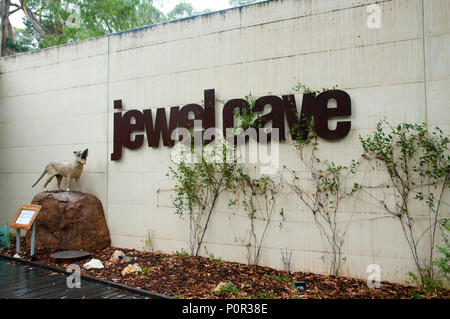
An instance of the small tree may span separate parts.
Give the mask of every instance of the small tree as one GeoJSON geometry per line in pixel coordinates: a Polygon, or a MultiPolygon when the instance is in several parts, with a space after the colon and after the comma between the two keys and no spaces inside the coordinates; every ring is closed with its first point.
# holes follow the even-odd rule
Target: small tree
{"type": "Polygon", "coordinates": [[[446,204],[442,200],[449,187],[450,165],[450,159],[448,149],[449,140],[438,127],[429,132],[425,123],[417,124],[404,123],[394,126],[384,120],[377,123],[375,132],[360,140],[365,153],[365,158],[379,163],[385,168],[390,182],[385,188],[390,192],[394,199],[393,203],[389,203],[383,198],[378,198],[369,191],[366,192],[376,199],[386,212],[396,217],[400,224],[414,261],[420,284],[426,285],[436,279],[433,267],[433,254],[435,247],[436,232],[441,216],[441,207],[446,204]],[[429,211],[428,224],[424,231],[417,226],[412,207],[415,201],[425,203],[429,211]],[[419,249],[419,245],[425,234],[429,234],[430,241],[427,250],[422,253],[419,249]]]}
{"type": "Polygon", "coordinates": [[[351,177],[356,172],[358,164],[354,161],[350,167],[339,165],[333,162],[323,161],[313,155],[313,164],[308,168],[311,172],[310,186],[306,186],[305,179],[300,177],[296,171],[290,171],[291,175],[291,179],[287,183],[293,191],[312,213],[317,226],[329,249],[324,258],[328,262],[330,274],[334,275],[338,275],[341,269],[342,263],[346,259],[342,255],[342,249],[344,242],[347,228],[351,220],[350,218],[345,224],[338,224],[338,216],[341,202],[345,198],[357,192],[359,188],[359,184],[355,183],[352,190],[348,191],[344,188],[345,180],[351,177]]]}
{"type": "Polygon", "coordinates": [[[10,22],[10,16],[22,8],[18,5],[10,1],[12,0],[0,0],[0,56],[4,56],[14,54],[14,48],[9,45],[14,39],[14,29],[10,22]],[[15,7],[15,9],[11,9],[11,7],[15,7]]]}
{"type": "MultiPolygon", "coordinates": [[[[291,127],[291,135],[297,138],[293,142],[299,153],[299,158],[305,169],[309,172],[311,177],[307,179],[301,177],[299,173],[293,170],[289,170],[291,176],[290,180],[285,181],[293,191],[312,213],[317,226],[329,249],[323,258],[328,262],[331,275],[338,275],[345,257],[342,256],[342,249],[347,229],[351,219],[351,217],[345,224],[338,224],[338,216],[341,202],[345,198],[359,191],[359,184],[355,183],[351,190],[344,186],[349,178],[353,177],[359,166],[360,162],[352,161],[351,166],[345,166],[332,162],[321,160],[317,155],[319,136],[314,132],[311,119],[304,118],[291,127]]],[[[313,90],[301,83],[299,83],[293,87],[294,91],[304,94],[309,94],[313,99],[322,92],[329,90],[324,88],[320,91],[313,90]]],[[[299,112],[296,116],[300,117],[299,112]]],[[[332,88],[336,89],[337,85],[332,88]]]]}
{"type": "MultiPolygon", "coordinates": [[[[246,244],[248,263],[254,265],[258,265],[261,257],[262,246],[268,230],[268,228],[273,219],[275,211],[276,196],[282,186],[282,178],[277,182],[269,176],[263,176],[259,178],[253,178],[246,174],[243,167],[238,167],[236,177],[236,185],[235,190],[239,192],[242,206],[248,217],[250,222],[250,227],[248,233],[249,237],[246,244]],[[262,221],[264,226],[259,230],[256,224],[257,220],[262,221]]],[[[231,203],[236,204],[238,200],[232,200],[231,203]]],[[[283,217],[283,210],[279,213],[283,217]]]]}
{"type": "Polygon", "coordinates": [[[175,195],[173,199],[173,203],[176,209],[176,213],[181,217],[187,214],[189,222],[190,251],[192,256],[198,256],[202,244],[212,216],[218,200],[220,196],[224,191],[232,186],[236,168],[236,160],[231,160],[224,143],[216,142],[208,156],[206,157],[204,152],[204,148],[195,149],[185,149],[182,154],[184,159],[177,161],[173,161],[168,175],[175,181],[175,195]],[[193,162],[186,159],[186,157],[194,158],[193,162]]]}

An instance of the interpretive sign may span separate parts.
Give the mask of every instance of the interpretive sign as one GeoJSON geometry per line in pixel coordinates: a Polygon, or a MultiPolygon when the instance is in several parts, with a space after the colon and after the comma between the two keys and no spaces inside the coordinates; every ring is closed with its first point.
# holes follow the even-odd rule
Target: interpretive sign
{"type": "Polygon", "coordinates": [[[41,206],[35,205],[22,205],[15,216],[10,226],[12,228],[17,228],[22,229],[29,230],[33,223],[35,218],[39,212],[41,208],[41,206]]]}
{"type": "Polygon", "coordinates": [[[33,256],[35,251],[35,225],[34,221],[42,206],[36,205],[22,205],[19,209],[12,222],[10,226],[12,228],[16,228],[16,252],[19,253],[20,251],[20,229],[29,230],[32,226],[31,240],[30,255],[33,256]]]}

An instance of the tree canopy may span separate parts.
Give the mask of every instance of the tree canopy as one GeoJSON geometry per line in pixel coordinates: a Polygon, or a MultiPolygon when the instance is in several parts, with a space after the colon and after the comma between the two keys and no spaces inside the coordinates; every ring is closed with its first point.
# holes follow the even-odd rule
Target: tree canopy
{"type": "Polygon", "coordinates": [[[14,40],[9,38],[8,46],[17,52],[46,47],[77,41],[110,33],[117,32],[163,21],[165,18],[164,14],[153,5],[153,0],[20,0],[20,4],[25,16],[23,20],[26,29],[16,29],[14,40]]]}
{"type": "MultiPolygon", "coordinates": [[[[200,12],[194,10],[193,5],[187,1],[182,0],[166,15],[154,5],[154,0],[15,0],[0,0],[0,12],[1,28],[0,37],[1,57],[16,52],[21,52],[63,44],[103,35],[127,30],[170,20],[183,18],[212,11],[208,8],[200,12]],[[21,29],[12,27],[8,17],[21,9],[24,14],[23,22],[26,28],[21,29]]],[[[261,0],[229,0],[230,6],[237,6],[257,2],[261,0]]]]}

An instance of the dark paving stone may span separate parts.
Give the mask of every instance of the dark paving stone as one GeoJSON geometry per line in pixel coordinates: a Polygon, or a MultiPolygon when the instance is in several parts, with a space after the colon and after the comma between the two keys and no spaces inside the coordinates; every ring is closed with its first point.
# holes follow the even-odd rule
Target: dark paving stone
{"type": "Polygon", "coordinates": [[[13,261],[0,258],[0,298],[7,299],[78,299],[82,298],[91,299],[115,299],[130,298],[143,299],[145,296],[111,287],[101,283],[93,282],[81,279],[81,288],[68,288],[65,274],[50,271],[44,268],[34,267],[13,261]]]}

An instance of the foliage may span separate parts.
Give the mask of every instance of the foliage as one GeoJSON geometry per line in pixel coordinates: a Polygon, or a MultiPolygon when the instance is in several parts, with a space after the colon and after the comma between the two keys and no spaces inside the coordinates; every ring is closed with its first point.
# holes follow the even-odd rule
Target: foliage
{"type": "MultiPolygon", "coordinates": [[[[346,166],[320,159],[317,155],[319,140],[317,135],[313,130],[312,120],[304,118],[302,123],[295,125],[290,129],[293,136],[298,136],[298,139],[293,141],[294,145],[299,152],[299,157],[306,171],[310,172],[310,186],[300,175],[300,173],[290,169],[291,179],[285,181],[293,191],[312,213],[317,226],[330,250],[324,257],[324,260],[328,262],[330,267],[330,273],[333,275],[338,275],[340,271],[342,263],[346,259],[342,255],[342,249],[349,220],[342,229],[338,224],[339,205],[343,199],[358,192],[359,184],[355,182],[351,190],[347,190],[345,186],[345,182],[353,177],[359,166],[360,162],[352,161],[351,166],[346,166]],[[306,137],[303,136],[302,130],[306,128],[309,133],[306,137]]],[[[303,84],[299,83],[292,88],[297,92],[304,94],[312,94],[315,96],[328,89],[324,89],[320,91],[313,90],[303,84]]]]}
{"type": "Polygon", "coordinates": [[[148,251],[152,253],[154,252],[153,238],[154,236],[153,232],[150,230],[148,230],[146,234],[146,238],[145,239],[141,241],[144,245],[144,247],[143,247],[145,251],[148,251]]]}
{"type": "MultiPolygon", "coordinates": [[[[232,190],[235,195],[229,202],[230,206],[240,203],[243,209],[246,213],[250,221],[249,236],[245,244],[247,249],[247,258],[249,263],[253,265],[258,265],[261,257],[261,248],[270,224],[273,220],[275,207],[275,196],[282,187],[282,178],[277,182],[269,176],[264,176],[253,178],[247,173],[245,164],[237,167],[232,190]],[[260,232],[256,226],[258,220],[263,222],[263,230],[260,232]]],[[[236,109],[234,114],[239,120],[238,128],[242,130],[246,130],[250,128],[262,128],[259,112],[253,112],[257,99],[250,93],[244,97],[248,106],[241,109],[236,109]]],[[[284,221],[284,211],[281,210],[280,215],[284,221]]]]}
{"type": "Polygon", "coordinates": [[[22,0],[25,14],[23,21],[26,28],[16,35],[16,39],[10,41],[10,46],[21,50],[21,52],[63,44],[99,36],[110,33],[123,31],[163,21],[167,18],[153,4],[153,0],[100,0],[96,1],[86,0],[22,0]]]}
{"type": "MultiPolygon", "coordinates": [[[[78,41],[111,33],[124,31],[169,20],[184,18],[194,15],[211,12],[211,10],[196,11],[190,2],[181,1],[166,15],[154,6],[154,0],[44,0],[20,0],[20,4],[13,12],[20,10],[24,12],[23,22],[26,29],[21,29],[8,39],[6,45],[15,52],[23,52],[78,41]]],[[[260,0],[229,0],[231,6],[239,6],[257,2],[260,0]]]]}
{"type": "Polygon", "coordinates": [[[187,149],[183,151],[184,158],[178,161],[172,161],[173,165],[169,168],[170,172],[169,176],[175,181],[175,191],[176,195],[173,199],[173,203],[176,209],[176,214],[183,216],[187,213],[190,227],[189,235],[191,255],[197,256],[200,250],[207,229],[215,208],[217,201],[224,190],[229,189],[233,184],[233,179],[236,169],[236,160],[227,157],[227,149],[223,142],[217,141],[210,150],[209,154],[204,152],[204,148],[196,149],[187,149]],[[194,161],[187,161],[188,156],[191,160],[194,156],[194,161]]]}
{"type": "Polygon", "coordinates": [[[192,5],[192,4],[184,2],[180,2],[167,14],[167,18],[170,20],[178,19],[188,17],[193,15],[194,13],[194,9],[192,5]]]}
{"type": "MultiPolygon", "coordinates": [[[[355,207],[349,219],[343,223],[339,222],[340,205],[343,199],[350,196],[359,195],[362,190],[376,199],[364,182],[367,172],[360,183],[354,180],[362,161],[352,160],[350,165],[345,166],[334,162],[320,159],[317,155],[319,137],[314,133],[310,118],[291,128],[292,133],[303,137],[293,141],[305,170],[300,173],[307,173],[311,175],[306,180],[298,171],[290,171],[292,179],[288,181],[282,173],[278,184],[269,176],[251,177],[247,174],[245,166],[238,166],[235,160],[230,162],[224,154],[220,163],[201,160],[192,164],[181,162],[171,172],[177,183],[174,203],[178,214],[189,213],[191,229],[191,254],[198,254],[208,224],[218,197],[224,190],[237,195],[230,200],[230,205],[241,204],[250,221],[249,238],[246,244],[248,251],[248,263],[257,265],[261,257],[261,247],[274,214],[275,200],[276,194],[285,182],[312,213],[317,226],[328,248],[324,259],[329,263],[331,275],[338,275],[346,258],[342,256],[342,250],[347,230],[355,211],[355,207]],[[307,127],[309,135],[299,134],[307,127]],[[255,226],[262,221],[263,227],[255,226]]],[[[444,193],[448,188],[449,164],[448,139],[438,127],[430,133],[424,124],[401,124],[394,127],[384,121],[377,123],[376,131],[365,138],[359,137],[364,150],[363,159],[377,161],[385,168],[390,179],[390,185],[381,185],[393,193],[394,203],[387,202],[384,198],[378,199],[378,203],[388,212],[399,219],[417,267],[417,274],[412,274],[411,278],[417,278],[425,290],[429,292],[440,288],[440,283],[434,276],[433,265],[439,267],[442,277],[448,279],[448,263],[449,253],[447,236],[443,239],[446,246],[436,248],[444,257],[434,262],[433,254],[437,225],[442,219],[439,214],[444,193]],[[411,201],[420,201],[428,208],[430,224],[423,233],[416,234],[415,223],[410,206],[411,201]],[[430,233],[431,242],[428,256],[420,256],[417,246],[427,231],[430,233]],[[383,126],[387,124],[391,132],[386,133],[383,126]]],[[[258,126],[258,114],[252,111],[257,99],[250,94],[245,97],[248,105],[234,114],[240,119],[240,129],[258,126]]],[[[316,96],[321,92],[300,83],[293,87],[295,91],[316,96]]],[[[279,214],[284,219],[284,210],[279,214]]]]}
{"type": "Polygon", "coordinates": [[[394,126],[384,120],[378,122],[375,132],[364,138],[360,136],[360,140],[365,153],[364,158],[381,164],[388,176],[389,183],[383,186],[393,199],[390,203],[384,198],[375,197],[370,188],[364,187],[365,191],[376,200],[385,211],[391,215],[396,217],[402,227],[402,231],[410,249],[416,268],[418,280],[424,288],[428,286],[436,279],[433,264],[433,254],[435,247],[436,230],[439,223],[441,206],[445,204],[442,200],[444,194],[449,188],[448,180],[450,175],[450,157],[448,151],[449,140],[438,127],[429,132],[425,123],[415,124],[404,123],[394,126]],[[428,217],[422,217],[428,220],[428,226],[421,230],[420,223],[416,223],[415,213],[414,209],[418,210],[419,204],[423,204],[428,210],[428,217]],[[423,254],[418,248],[421,240],[428,233],[430,240],[427,251],[423,254]]]}
{"type": "MultiPolygon", "coordinates": [[[[249,263],[257,265],[261,257],[261,248],[269,226],[273,218],[275,203],[275,195],[281,187],[282,179],[277,183],[268,176],[252,178],[246,173],[245,165],[238,165],[235,156],[237,150],[229,145],[223,139],[213,150],[210,155],[213,160],[206,160],[202,148],[196,155],[194,146],[191,142],[191,149],[188,153],[188,157],[196,159],[193,163],[188,163],[184,160],[180,161],[170,169],[172,178],[176,181],[175,191],[177,195],[172,199],[178,215],[188,212],[190,224],[190,238],[191,254],[198,255],[199,250],[219,195],[225,190],[233,194],[243,194],[239,197],[230,199],[230,206],[236,204],[240,201],[250,221],[249,238],[246,243],[249,263]],[[264,228],[261,233],[256,226],[257,219],[263,221],[264,228]]],[[[253,113],[236,113],[241,121],[241,128],[253,127],[257,121],[253,113]]],[[[249,106],[248,111],[252,110],[256,100],[251,93],[245,97],[249,106]]],[[[281,209],[280,215],[284,220],[284,211],[281,209]]]]}
{"type": "Polygon", "coordinates": [[[234,115],[241,121],[237,127],[238,128],[244,130],[251,128],[258,128],[262,127],[262,123],[260,121],[260,112],[254,112],[253,110],[255,106],[256,102],[256,98],[250,93],[245,96],[245,100],[248,104],[248,107],[244,107],[241,109],[235,109],[234,115]]]}
{"type": "Polygon", "coordinates": [[[184,1],[179,3],[166,15],[154,6],[154,0],[50,0],[20,0],[22,5],[21,9],[25,14],[23,21],[25,28],[16,30],[13,38],[9,38],[7,46],[17,52],[23,52],[78,41],[111,33],[124,31],[169,20],[178,19],[198,14],[210,12],[210,8],[199,12],[194,10],[192,4],[184,1]]]}
{"type": "Polygon", "coordinates": [[[274,291],[272,290],[268,290],[270,291],[265,291],[259,292],[253,295],[249,295],[248,298],[249,299],[274,299],[274,291]]]}
{"type": "MultiPolygon", "coordinates": [[[[304,114],[300,114],[299,112],[295,112],[296,116],[301,120],[298,123],[294,123],[290,129],[291,136],[295,136],[294,143],[294,147],[301,151],[308,145],[313,146],[312,151],[317,151],[317,136],[314,132],[314,127],[313,122],[310,118],[304,117],[304,114]],[[304,136],[303,132],[307,132],[306,136],[304,136]]],[[[306,94],[311,95],[314,99],[321,93],[332,89],[322,88],[321,92],[320,90],[314,90],[299,81],[297,84],[292,87],[293,91],[300,94],[306,94]]],[[[333,86],[333,90],[337,89],[337,85],[333,86]]]]}
{"type": "MultiPolygon", "coordinates": [[[[292,254],[293,250],[290,250],[288,254],[288,249],[286,248],[285,250],[281,249],[281,256],[282,262],[284,266],[284,270],[289,273],[291,272],[291,262],[292,254]]],[[[282,209],[281,215],[284,216],[284,212],[282,209]]]]}
{"type": "Polygon", "coordinates": [[[106,33],[118,32],[135,28],[145,25],[153,24],[164,20],[163,14],[153,6],[153,0],[110,0],[106,1],[87,1],[77,2],[81,10],[81,20],[87,22],[87,29],[96,32],[105,34],[106,33]]]}
{"type": "MultiPolygon", "coordinates": [[[[245,171],[243,167],[238,167],[236,177],[235,192],[241,198],[241,204],[248,217],[250,222],[249,237],[246,243],[247,252],[247,256],[249,264],[258,265],[261,257],[261,249],[270,224],[273,219],[275,210],[275,198],[282,185],[282,179],[277,183],[269,176],[264,176],[257,178],[250,177],[245,171]],[[262,221],[263,225],[262,232],[256,224],[257,220],[262,221]]],[[[234,204],[238,202],[238,197],[237,195],[236,199],[232,199],[230,204],[234,204]]],[[[279,214],[283,217],[282,213],[279,214]]]]}
{"type": "Polygon", "coordinates": [[[272,279],[276,280],[282,283],[288,283],[292,281],[292,279],[290,277],[277,275],[270,275],[269,277],[272,279]]]}
{"type": "Polygon", "coordinates": [[[409,272],[408,275],[410,279],[407,283],[412,285],[419,286],[419,289],[411,289],[411,294],[412,298],[419,298],[417,299],[432,297],[437,295],[437,293],[443,289],[442,282],[441,280],[434,279],[430,277],[428,273],[428,269],[424,268],[419,268],[419,277],[413,272],[409,272]]]}
{"type": "Polygon", "coordinates": [[[148,274],[150,270],[150,269],[145,267],[141,267],[141,271],[139,273],[135,273],[138,275],[142,275],[144,276],[148,274]]]}
{"type": "Polygon", "coordinates": [[[236,297],[240,297],[242,293],[241,289],[237,288],[235,284],[231,282],[227,282],[226,284],[222,286],[218,292],[218,294],[227,293],[236,296],[236,297]]]}
{"type": "Polygon", "coordinates": [[[312,173],[312,184],[309,188],[299,176],[297,172],[291,170],[292,179],[289,183],[290,187],[312,213],[317,226],[331,251],[324,256],[324,261],[328,261],[331,275],[338,275],[340,271],[342,263],[346,260],[342,255],[342,249],[349,220],[345,226],[341,228],[338,222],[339,206],[343,198],[351,195],[358,190],[355,187],[351,192],[347,192],[344,187],[345,180],[351,177],[355,170],[356,162],[352,168],[325,161],[318,161],[311,167],[312,173]],[[322,164],[318,167],[317,168],[317,164],[322,164]]]}
{"type": "MultiPolygon", "coordinates": [[[[304,84],[300,82],[299,82],[291,88],[298,93],[307,94],[311,94],[315,97],[321,93],[327,91],[332,89],[325,88],[322,88],[322,90],[316,90],[312,89],[304,84]]],[[[336,85],[334,86],[333,86],[332,90],[336,90],[338,86],[336,85]]]]}
{"type": "Polygon", "coordinates": [[[25,52],[36,49],[38,48],[38,44],[30,34],[25,29],[15,28],[14,29],[14,34],[15,40],[12,39],[8,37],[6,40],[6,45],[15,52],[18,53],[25,52]]]}
{"type": "Polygon", "coordinates": [[[180,260],[182,261],[188,258],[189,257],[189,253],[187,252],[183,249],[180,250],[182,251],[178,251],[178,249],[175,253],[180,260]]]}
{"type": "Polygon", "coordinates": [[[439,252],[442,256],[438,259],[433,262],[439,268],[440,272],[442,278],[448,281],[450,280],[449,276],[450,272],[450,245],[448,237],[448,233],[450,232],[450,219],[445,219],[440,222],[441,230],[441,235],[444,246],[437,246],[439,252]]]}
{"type": "Polygon", "coordinates": [[[206,247],[205,248],[205,253],[208,258],[212,260],[213,264],[219,265],[223,265],[224,264],[223,260],[219,257],[214,257],[216,256],[212,253],[209,253],[206,247]]]}

